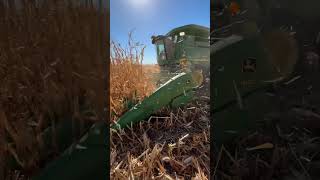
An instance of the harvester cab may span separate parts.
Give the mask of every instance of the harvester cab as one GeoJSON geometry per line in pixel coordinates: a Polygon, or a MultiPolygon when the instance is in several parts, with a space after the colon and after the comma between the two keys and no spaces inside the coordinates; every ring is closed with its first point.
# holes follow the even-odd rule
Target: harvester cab
{"type": "Polygon", "coordinates": [[[168,71],[168,73],[186,72],[190,72],[197,69],[209,72],[209,65],[210,61],[209,44],[209,28],[197,25],[192,24],[173,29],[165,35],[152,36],[152,43],[156,45],[157,61],[162,71],[168,71]]]}

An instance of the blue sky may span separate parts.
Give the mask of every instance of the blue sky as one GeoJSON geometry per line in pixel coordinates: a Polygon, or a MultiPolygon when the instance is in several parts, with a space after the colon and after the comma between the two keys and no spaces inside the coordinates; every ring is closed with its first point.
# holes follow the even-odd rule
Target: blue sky
{"type": "Polygon", "coordinates": [[[155,48],[151,43],[151,36],[156,35],[165,34],[172,29],[181,26],[189,24],[196,24],[208,27],[210,26],[210,0],[110,0],[110,34],[111,40],[118,42],[123,46],[127,45],[128,39],[128,33],[132,30],[134,30],[133,36],[134,40],[143,44],[146,45],[144,61],[144,64],[156,64],[156,55],[155,48]]]}

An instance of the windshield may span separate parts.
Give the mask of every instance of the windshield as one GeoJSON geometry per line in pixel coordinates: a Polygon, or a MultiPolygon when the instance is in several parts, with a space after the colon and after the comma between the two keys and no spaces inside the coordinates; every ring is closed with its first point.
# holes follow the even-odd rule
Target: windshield
{"type": "Polygon", "coordinates": [[[162,60],[165,60],[166,58],[165,48],[163,43],[158,43],[157,46],[157,53],[158,57],[162,60]]]}
{"type": "Polygon", "coordinates": [[[156,44],[157,51],[157,55],[160,60],[173,59],[174,59],[174,51],[175,45],[171,38],[167,38],[159,40],[156,44]]]}
{"type": "Polygon", "coordinates": [[[197,36],[185,35],[183,36],[174,36],[172,37],[168,36],[164,38],[158,39],[156,42],[157,56],[159,61],[168,60],[175,60],[178,58],[186,56],[190,56],[191,58],[195,58],[202,57],[202,51],[208,52],[207,51],[208,46],[209,48],[209,38],[207,37],[197,36]],[[188,54],[186,54],[187,52],[188,50],[188,54]]]}

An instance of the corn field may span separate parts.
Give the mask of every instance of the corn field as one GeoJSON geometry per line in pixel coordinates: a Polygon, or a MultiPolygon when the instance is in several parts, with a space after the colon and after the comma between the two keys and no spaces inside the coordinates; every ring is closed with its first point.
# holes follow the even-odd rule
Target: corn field
{"type": "Polygon", "coordinates": [[[83,4],[73,1],[55,1],[51,0],[43,1],[14,1],[0,0],[0,79],[1,83],[0,90],[0,170],[0,179],[14,179],[17,174],[22,174],[26,177],[33,175],[51,159],[58,155],[59,144],[55,144],[55,128],[61,121],[81,121],[81,123],[96,121],[102,114],[104,96],[103,91],[103,72],[104,68],[102,60],[103,56],[101,45],[101,23],[98,19],[102,16],[93,5],[93,1],[87,1],[83,4]],[[42,133],[48,126],[52,127],[53,138],[48,147],[44,147],[48,140],[43,138],[42,133]],[[80,109],[84,106],[92,111],[90,116],[81,113],[80,109]],[[13,169],[18,169],[20,173],[13,172],[13,169]]]}
{"type": "MultiPolygon", "coordinates": [[[[197,104],[189,104],[188,106],[180,109],[172,109],[164,108],[157,112],[155,116],[151,116],[148,120],[143,122],[128,129],[117,131],[110,130],[110,158],[111,164],[110,175],[111,179],[119,180],[126,179],[141,179],[145,180],[152,179],[195,179],[204,180],[208,179],[209,171],[209,143],[210,139],[209,134],[209,105],[205,106],[197,104]]],[[[114,122],[130,108],[130,104],[133,105],[141,101],[155,90],[156,86],[153,75],[160,72],[158,65],[144,65],[143,62],[145,46],[135,42],[132,37],[132,32],[130,32],[127,49],[115,42],[111,41],[110,88],[110,93],[112,120],[114,122]]]]}
{"type": "Polygon", "coordinates": [[[131,31],[128,36],[129,39],[128,44],[128,48],[124,48],[119,44],[112,41],[110,45],[111,52],[110,63],[110,103],[112,116],[113,121],[118,117],[122,115],[129,108],[126,106],[129,103],[135,104],[140,101],[145,97],[151,94],[155,90],[155,86],[147,72],[145,72],[143,63],[144,51],[145,46],[141,44],[134,42],[131,31]]]}

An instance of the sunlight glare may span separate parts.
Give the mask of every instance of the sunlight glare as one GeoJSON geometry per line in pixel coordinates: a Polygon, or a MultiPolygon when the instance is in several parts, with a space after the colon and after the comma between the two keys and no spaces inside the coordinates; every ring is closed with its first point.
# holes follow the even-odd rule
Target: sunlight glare
{"type": "Polygon", "coordinates": [[[145,8],[145,6],[151,1],[149,0],[129,0],[133,7],[138,8],[145,8]]]}

